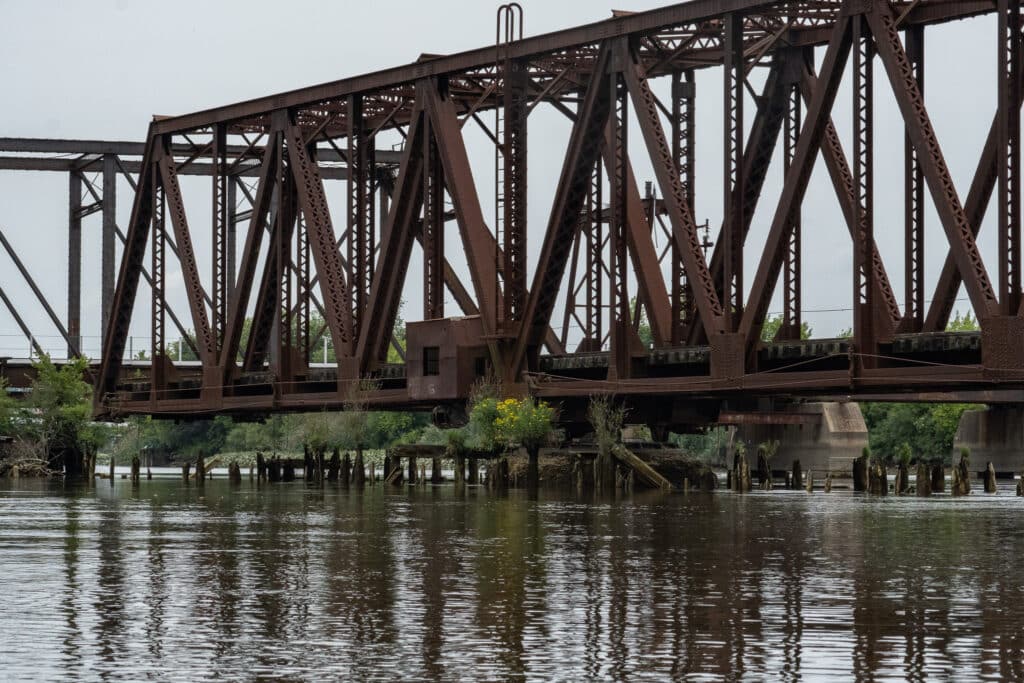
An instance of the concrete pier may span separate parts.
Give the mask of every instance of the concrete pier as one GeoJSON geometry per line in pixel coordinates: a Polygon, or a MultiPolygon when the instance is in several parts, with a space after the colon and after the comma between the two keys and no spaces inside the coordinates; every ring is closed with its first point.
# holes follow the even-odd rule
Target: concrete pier
{"type": "MultiPolygon", "coordinates": [[[[757,444],[779,440],[779,450],[772,456],[770,464],[773,471],[780,473],[792,467],[793,462],[799,460],[803,470],[822,473],[833,472],[841,476],[848,476],[851,471],[852,463],[868,444],[868,433],[860,408],[856,403],[816,402],[797,405],[792,411],[803,418],[796,424],[742,424],[737,426],[732,443],[742,440],[747,444],[748,453],[756,450],[757,444]]],[[[728,462],[733,458],[731,446],[728,462]]]]}
{"type": "Polygon", "coordinates": [[[984,409],[965,411],[961,417],[954,440],[953,459],[954,466],[959,462],[961,449],[966,448],[970,453],[969,460],[970,470],[980,477],[984,475],[987,463],[991,462],[999,478],[1008,478],[1024,469],[1024,406],[991,406],[984,409]]]}

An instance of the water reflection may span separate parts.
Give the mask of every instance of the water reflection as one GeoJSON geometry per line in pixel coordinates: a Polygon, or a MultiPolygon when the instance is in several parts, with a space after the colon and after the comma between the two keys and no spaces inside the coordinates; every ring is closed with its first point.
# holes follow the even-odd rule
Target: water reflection
{"type": "Polygon", "coordinates": [[[25,480],[0,484],[0,641],[5,679],[119,680],[274,677],[287,679],[372,678],[495,680],[547,677],[632,679],[729,678],[800,680],[828,675],[868,680],[949,677],[999,680],[1024,678],[1024,587],[1013,567],[1024,546],[1019,520],[1024,504],[1005,490],[998,497],[874,499],[847,494],[643,495],[603,500],[590,495],[512,492],[496,494],[474,487],[348,490],[304,485],[208,482],[202,487],[160,479],[86,489],[25,480]]]}

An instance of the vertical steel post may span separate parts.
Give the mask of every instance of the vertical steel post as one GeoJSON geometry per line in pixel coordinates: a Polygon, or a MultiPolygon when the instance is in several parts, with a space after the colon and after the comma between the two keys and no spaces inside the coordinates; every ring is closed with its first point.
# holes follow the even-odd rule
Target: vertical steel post
{"type": "Polygon", "coordinates": [[[519,62],[509,61],[506,66],[503,92],[504,124],[502,150],[504,157],[503,176],[499,181],[503,186],[503,262],[499,271],[503,277],[504,304],[503,309],[504,320],[511,322],[521,319],[526,296],[527,218],[527,120],[528,110],[527,87],[529,76],[527,66],[519,62]]]}
{"type": "MultiPolygon", "coordinates": [[[[685,193],[685,200],[692,215],[695,215],[695,132],[696,126],[695,83],[693,70],[672,73],[672,133],[673,155],[685,193]]],[[[677,242],[671,239],[672,279],[672,344],[679,345],[685,343],[686,332],[693,319],[693,298],[677,242]]]]}
{"type": "Polygon", "coordinates": [[[227,278],[227,299],[230,307],[235,291],[237,274],[236,263],[237,240],[238,206],[237,194],[239,179],[230,175],[227,187],[227,258],[226,262],[227,278]]]}
{"type": "Polygon", "coordinates": [[[81,289],[82,241],[82,206],[81,202],[82,180],[78,171],[74,170],[69,173],[68,265],[68,308],[67,329],[70,340],[67,353],[69,358],[77,354],[77,349],[81,349],[81,289]]]}
{"type": "Polygon", "coordinates": [[[734,332],[738,327],[743,308],[743,254],[744,236],[743,197],[744,193],[743,162],[744,135],[743,106],[745,75],[743,45],[743,15],[734,12],[723,19],[724,101],[724,218],[723,245],[724,259],[722,297],[728,329],[734,332]]]}
{"type": "Polygon", "coordinates": [[[116,242],[116,202],[117,160],[115,156],[109,154],[103,156],[102,187],[102,222],[101,245],[101,341],[106,333],[110,318],[111,307],[114,297],[116,260],[115,246],[116,242]]]}
{"type": "MultiPolygon", "coordinates": [[[[921,331],[924,321],[924,225],[925,185],[922,169],[908,132],[905,133],[904,175],[905,197],[905,286],[904,290],[905,308],[900,330],[904,333],[921,331]]],[[[907,27],[905,34],[907,56],[913,68],[915,79],[922,94],[924,90],[924,26],[907,27]]]]}
{"type": "Polygon", "coordinates": [[[854,239],[854,333],[857,352],[861,354],[858,366],[870,367],[875,364],[873,356],[877,346],[874,331],[874,289],[872,279],[873,249],[873,105],[872,68],[874,53],[871,33],[863,16],[859,15],[853,18],[853,164],[856,228],[854,239]]]}
{"type": "Polygon", "coordinates": [[[1016,315],[1020,306],[1021,294],[1021,225],[1020,173],[1021,163],[1020,136],[1020,115],[1015,104],[1020,101],[1021,17],[1020,0],[998,0],[998,93],[997,109],[999,144],[998,152],[999,254],[999,312],[1005,316],[1016,315]]]}
{"type": "Polygon", "coordinates": [[[423,120],[424,129],[423,146],[424,169],[423,176],[423,239],[422,243],[424,255],[424,320],[444,318],[444,293],[443,274],[444,252],[444,174],[430,117],[425,116],[423,120]]]}
{"type": "Polygon", "coordinates": [[[373,141],[364,118],[363,98],[359,95],[351,95],[348,99],[349,123],[350,127],[348,139],[348,246],[348,281],[351,294],[354,335],[358,335],[363,311],[368,302],[373,272],[375,241],[374,153],[373,141]]]}
{"type": "MultiPolygon", "coordinates": [[[[790,213],[790,229],[783,267],[783,319],[776,337],[780,340],[799,340],[802,326],[801,299],[801,210],[798,204],[790,213]]],[[[783,124],[783,173],[787,174],[793,161],[802,121],[802,99],[798,83],[794,83],[789,89],[786,114],[783,124]]]]}
{"type": "Polygon", "coordinates": [[[162,396],[162,391],[165,385],[164,351],[165,313],[166,309],[164,297],[166,240],[165,223],[166,215],[164,194],[158,163],[153,163],[149,169],[142,169],[143,173],[150,172],[152,176],[153,197],[151,255],[151,276],[152,280],[151,293],[151,384],[150,399],[155,410],[156,403],[162,396]]]}
{"type": "Polygon", "coordinates": [[[229,218],[228,205],[228,183],[226,141],[226,124],[216,124],[213,129],[213,144],[211,164],[212,196],[212,274],[211,319],[214,351],[218,355],[222,345],[227,313],[228,278],[227,273],[227,235],[229,218]]]}
{"type": "Polygon", "coordinates": [[[609,122],[612,127],[613,153],[613,167],[609,169],[611,220],[609,228],[610,293],[611,349],[612,358],[609,367],[609,377],[615,379],[624,378],[630,376],[631,354],[631,333],[628,285],[628,257],[627,253],[628,227],[627,201],[629,164],[628,159],[628,95],[625,82],[618,71],[614,71],[608,76],[611,80],[610,90],[613,94],[612,115],[609,122]]]}
{"type": "Polygon", "coordinates": [[[589,228],[587,232],[587,258],[585,299],[586,303],[586,328],[584,332],[584,338],[588,351],[599,351],[603,347],[604,339],[603,316],[604,299],[603,284],[604,279],[605,215],[603,207],[603,192],[604,176],[602,160],[598,156],[587,197],[587,214],[589,222],[589,228]]]}

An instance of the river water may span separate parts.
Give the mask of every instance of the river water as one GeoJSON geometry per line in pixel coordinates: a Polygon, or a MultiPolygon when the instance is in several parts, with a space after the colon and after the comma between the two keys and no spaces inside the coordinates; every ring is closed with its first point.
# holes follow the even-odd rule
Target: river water
{"type": "Polygon", "coordinates": [[[307,487],[301,482],[232,488],[222,479],[197,488],[171,478],[73,488],[52,481],[0,481],[0,680],[15,680],[594,680],[1008,679],[1024,677],[1024,502],[1009,489],[957,499],[873,498],[853,493],[637,494],[605,499],[542,491],[534,498],[517,489],[502,495],[473,487],[372,488],[362,492],[307,487]]]}

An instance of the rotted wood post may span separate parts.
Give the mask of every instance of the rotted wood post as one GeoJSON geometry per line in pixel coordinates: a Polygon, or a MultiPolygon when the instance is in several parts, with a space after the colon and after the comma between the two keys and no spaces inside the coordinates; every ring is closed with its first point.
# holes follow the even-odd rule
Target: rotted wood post
{"type": "Polygon", "coordinates": [[[833,476],[831,472],[828,472],[826,478],[823,488],[824,493],[830,493],[832,488],[833,480],[833,476]]]}
{"type": "Polygon", "coordinates": [[[205,464],[203,456],[199,455],[196,460],[195,471],[196,481],[201,484],[205,480],[206,474],[205,464]]]}
{"type": "Polygon", "coordinates": [[[903,495],[909,491],[909,469],[906,463],[901,461],[898,466],[894,486],[894,493],[897,495],[903,495]]]}
{"type": "Polygon", "coordinates": [[[314,478],[314,467],[310,449],[308,445],[303,444],[303,476],[308,482],[314,478]]]}
{"type": "Polygon", "coordinates": [[[424,486],[427,482],[426,469],[426,463],[420,463],[420,467],[418,483],[424,486]]]}
{"type": "Polygon", "coordinates": [[[862,492],[867,490],[869,481],[869,456],[866,452],[853,461],[852,471],[853,487],[854,491],[862,492]]]}
{"type": "Polygon", "coordinates": [[[408,484],[413,485],[417,484],[417,460],[415,456],[409,456],[408,461],[408,484]]]}
{"type": "Polygon", "coordinates": [[[187,483],[190,478],[190,462],[186,462],[182,464],[182,476],[183,480],[187,483]]]}
{"type": "Polygon", "coordinates": [[[232,461],[234,462],[229,463],[228,470],[228,476],[230,484],[235,485],[240,485],[242,480],[241,469],[239,463],[232,461]]]}
{"type": "Polygon", "coordinates": [[[931,472],[931,490],[935,493],[943,493],[945,490],[945,471],[944,466],[940,463],[932,465],[931,472]]]}
{"type": "Polygon", "coordinates": [[[880,460],[875,460],[869,470],[869,492],[873,494],[883,496],[888,494],[888,484],[886,468],[880,460]]]}
{"type": "Polygon", "coordinates": [[[793,490],[798,490],[802,488],[803,482],[803,477],[800,460],[797,459],[792,462],[792,468],[791,485],[793,490]]]}
{"type": "Polygon", "coordinates": [[[437,457],[432,458],[431,471],[431,484],[439,484],[443,482],[442,468],[441,463],[441,458],[437,457]]]}
{"type": "Polygon", "coordinates": [[[113,482],[115,478],[115,459],[113,455],[110,455],[109,466],[109,479],[113,482]]]}
{"type": "Polygon", "coordinates": [[[351,481],[351,469],[352,471],[350,455],[346,450],[341,459],[341,467],[339,475],[340,483],[344,486],[348,486],[351,481]]]}
{"type": "Polygon", "coordinates": [[[331,482],[337,482],[339,478],[341,467],[341,462],[340,453],[338,448],[334,448],[332,454],[327,470],[327,480],[331,482]]]}
{"type": "Polygon", "coordinates": [[[918,497],[928,497],[932,494],[931,478],[928,466],[924,462],[919,462],[916,469],[915,492],[918,497]]]}
{"type": "Polygon", "coordinates": [[[282,481],[286,482],[293,481],[296,479],[295,464],[293,460],[289,458],[282,461],[282,481]]]}
{"type": "Polygon", "coordinates": [[[270,482],[279,482],[282,477],[282,468],[280,459],[274,455],[267,463],[266,466],[267,480],[270,482]]]}
{"type": "Polygon", "coordinates": [[[480,483],[479,472],[479,462],[477,458],[472,456],[468,458],[468,484],[473,485],[477,485],[480,483]]]}
{"type": "Polygon", "coordinates": [[[806,493],[813,493],[814,483],[813,470],[809,470],[806,476],[806,493]]]}
{"type": "Polygon", "coordinates": [[[147,463],[147,480],[152,480],[153,477],[152,472],[150,467],[147,463]]]}
{"type": "Polygon", "coordinates": [[[137,456],[133,456],[131,463],[131,481],[134,483],[138,483],[140,480],[140,470],[141,464],[139,459],[137,456]]]}
{"type": "Polygon", "coordinates": [[[1022,472],[1016,486],[1016,495],[1019,497],[1024,497],[1024,472],[1022,472]]]}
{"type": "Polygon", "coordinates": [[[369,464],[369,477],[368,481],[369,481],[371,485],[375,484],[376,478],[375,463],[371,461],[369,464]]]}
{"type": "Polygon", "coordinates": [[[386,481],[391,474],[392,466],[392,458],[390,454],[390,450],[385,450],[385,454],[383,459],[382,474],[382,479],[386,481]]]}
{"type": "Polygon", "coordinates": [[[461,453],[456,453],[454,456],[454,483],[457,485],[464,485],[466,478],[465,473],[466,457],[461,453]]]}
{"type": "Polygon", "coordinates": [[[352,482],[353,486],[360,488],[364,487],[366,479],[363,450],[357,447],[354,464],[354,468],[352,474],[352,482]]]}
{"type": "Polygon", "coordinates": [[[256,455],[257,481],[263,481],[267,480],[267,464],[263,453],[258,451],[256,455]]]}
{"type": "Polygon", "coordinates": [[[995,472],[993,463],[989,461],[986,467],[984,486],[984,491],[987,493],[996,493],[997,489],[996,472],[995,472]]]}

